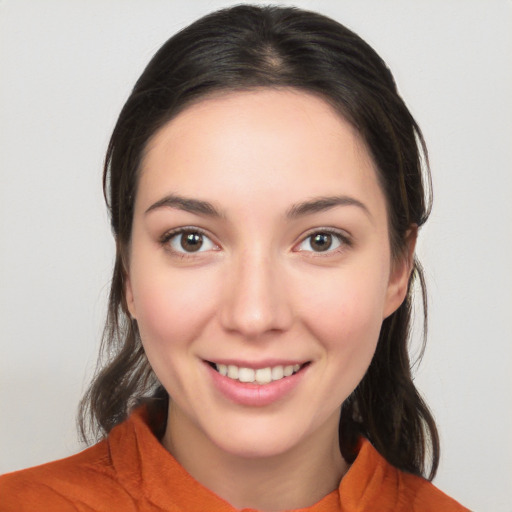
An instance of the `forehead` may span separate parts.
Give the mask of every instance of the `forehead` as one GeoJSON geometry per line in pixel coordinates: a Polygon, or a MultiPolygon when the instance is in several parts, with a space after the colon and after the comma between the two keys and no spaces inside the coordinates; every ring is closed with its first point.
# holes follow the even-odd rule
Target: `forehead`
{"type": "MultiPolygon", "coordinates": [[[[339,143],[342,137],[347,142],[356,144],[364,153],[368,154],[367,148],[356,129],[331,105],[318,95],[301,90],[287,87],[261,87],[250,90],[236,91],[219,91],[188,105],[151,137],[146,147],[145,156],[149,154],[155,146],[168,145],[182,143],[185,137],[191,140],[195,132],[203,143],[207,143],[204,127],[211,137],[224,138],[227,143],[236,134],[231,130],[239,128],[236,133],[240,141],[249,136],[255,143],[255,137],[258,131],[268,134],[278,134],[280,140],[285,140],[288,134],[295,137],[302,135],[314,142],[315,136],[323,138],[327,135],[339,143]],[[291,130],[290,122],[296,124],[291,130]],[[215,132],[210,130],[215,126],[215,132]]],[[[261,137],[258,142],[263,142],[261,137]]]]}
{"type": "Polygon", "coordinates": [[[213,201],[217,195],[225,200],[226,190],[244,197],[246,202],[257,199],[258,194],[269,194],[281,199],[299,200],[307,196],[329,195],[347,193],[369,196],[380,193],[373,162],[357,130],[325,101],[315,95],[291,89],[260,89],[250,91],[226,93],[200,101],[188,107],[158,131],[148,144],[142,166],[139,185],[141,194],[156,199],[158,194],[177,193],[194,196],[206,194],[213,201]]]}

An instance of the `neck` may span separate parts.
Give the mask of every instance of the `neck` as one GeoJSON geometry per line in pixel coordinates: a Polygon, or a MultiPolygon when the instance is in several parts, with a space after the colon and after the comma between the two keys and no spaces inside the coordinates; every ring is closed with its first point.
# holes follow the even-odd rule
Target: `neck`
{"type": "Polygon", "coordinates": [[[337,488],[348,466],[342,457],[339,450],[337,421],[329,422],[298,446],[284,453],[268,457],[243,457],[225,452],[209,440],[200,429],[170,405],[167,427],[163,443],[185,470],[200,483],[236,508],[251,508],[267,512],[309,507],[337,488]]]}

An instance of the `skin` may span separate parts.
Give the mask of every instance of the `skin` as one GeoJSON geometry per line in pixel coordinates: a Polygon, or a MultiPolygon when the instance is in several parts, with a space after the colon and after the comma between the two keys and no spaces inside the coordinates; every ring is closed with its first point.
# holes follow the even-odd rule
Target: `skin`
{"type": "Polygon", "coordinates": [[[405,256],[396,262],[391,259],[385,197],[378,183],[374,164],[356,130],[322,100],[309,94],[288,89],[263,89],[221,95],[193,104],[162,128],[150,141],[142,166],[136,200],[125,295],[131,315],[137,320],[146,354],[154,371],[172,398],[163,444],[194,478],[238,508],[249,507],[270,511],[310,506],[337,487],[348,467],[338,449],[338,423],[341,404],[357,386],[372,360],[383,319],[396,310],[406,296],[416,232],[412,229],[405,256]],[[283,397],[265,406],[239,405],[222,394],[212,383],[211,369],[204,361],[234,360],[248,362],[295,360],[309,363],[297,385],[283,397]],[[181,245],[184,236],[172,231],[183,227],[203,233],[201,250],[189,253],[181,245]],[[331,247],[321,252],[312,242],[312,235],[333,231],[331,247]],[[208,202],[218,215],[206,209],[191,211],[197,204],[177,197],[208,202]],[[340,204],[317,203],[318,198],[342,197],[340,204]],[[314,201],[317,208],[297,206],[314,201]]]}

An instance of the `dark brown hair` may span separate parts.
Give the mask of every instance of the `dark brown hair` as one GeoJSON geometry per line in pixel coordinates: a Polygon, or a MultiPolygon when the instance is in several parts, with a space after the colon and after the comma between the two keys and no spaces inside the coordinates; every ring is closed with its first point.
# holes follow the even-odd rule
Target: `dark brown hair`
{"type": "MultiPolygon", "coordinates": [[[[166,123],[193,102],[220,91],[234,91],[265,87],[294,88],[318,95],[330,104],[358,130],[375,162],[380,183],[387,200],[391,249],[395,258],[403,257],[407,232],[413,225],[422,226],[430,212],[430,179],[425,145],[419,128],[399,95],[392,75],[384,62],[366,42],[344,26],[322,15],[289,7],[262,7],[241,5],[212,13],[195,22],[168,40],[152,59],[137,82],[121,112],[107,150],[104,173],[104,190],[117,247],[116,258],[99,369],[81,404],[79,421],[84,439],[90,426],[97,437],[104,435],[126,418],[131,409],[144,398],[158,407],[166,408],[169,397],[155,377],[144,354],[136,322],[130,319],[124,297],[125,260],[130,241],[139,167],[149,139],[166,123]],[[426,168],[422,174],[422,157],[426,168]]],[[[364,435],[390,463],[403,470],[433,478],[439,461],[439,443],[435,422],[413,383],[408,345],[412,307],[413,283],[416,279],[421,286],[426,319],[425,286],[419,262],[415,261],[406,299],[396,312],[384,320],[375,355],[362,381],[342,406],[340,426],[340,448],[345,460],[353,462],[357,437],[364,435]]]]}

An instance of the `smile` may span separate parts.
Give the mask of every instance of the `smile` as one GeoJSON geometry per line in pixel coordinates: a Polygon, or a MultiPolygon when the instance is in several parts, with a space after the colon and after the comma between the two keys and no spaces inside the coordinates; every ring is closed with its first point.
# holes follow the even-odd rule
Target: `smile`
{"type": "Polygon", "coordinates": [[[276,364],[280,361],[261,362],[259,365],[241,361],[237,364],[233,361],[215,362],[204,360],[205,366],[208,370],[215,389],[225,398],[238,405],[254,407],[261,407],[270,405],[289,396],[297,388],[308,373],[312,362],[297,363],[296,361],[281,361],[285,364],[276,364]]]}
{"type": "Polygon", "coordinates": [[[291,376],[300,370],[304,365],[297,364],[284,366],[280,365],[256,369],[244,367],[239,367],[235,365],[230,365],[211,363],[212,367],[222,375],[230,379],[244,383],[249,383],[263,385],[291,376]]]}

